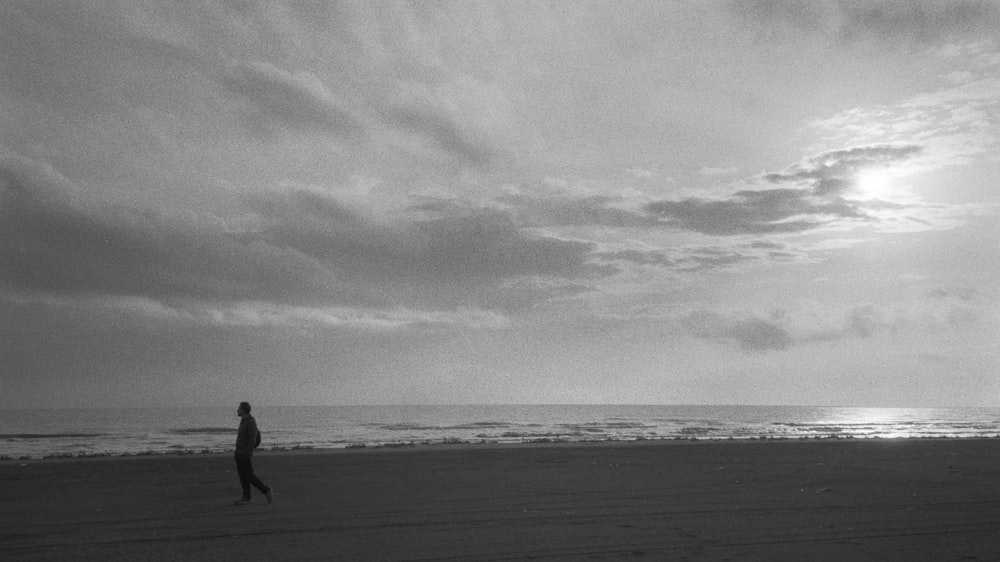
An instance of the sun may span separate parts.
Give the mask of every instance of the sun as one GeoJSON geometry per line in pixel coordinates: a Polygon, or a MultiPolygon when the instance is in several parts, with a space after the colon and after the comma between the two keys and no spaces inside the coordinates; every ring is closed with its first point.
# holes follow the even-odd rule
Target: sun
{"type": "Polygon", "coordinates": [[[865,199],[883,199],[890,195],[893,187],[892,176],[887,170],[873,169],[866,169],[858,172],[855,178],[855,190],[859,196],[865,199]]]}

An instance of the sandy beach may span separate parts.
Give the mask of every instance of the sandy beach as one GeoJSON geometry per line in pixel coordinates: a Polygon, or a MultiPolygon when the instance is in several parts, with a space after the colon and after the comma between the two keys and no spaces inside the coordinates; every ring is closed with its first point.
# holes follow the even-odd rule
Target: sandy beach
{"type": "Polygon", "coordinates": [[[616,560],[999,560],[1000,552],[1000,440],[825,440],[817,441],[685,442],[427,446],[399,449],[281,452],[264,451],[255,456],[256,472],[277,491],[273,505],[256,495],[252,506],[232,506],[240,492],[231,455],[207,455],[8,461],[0,463],[3,497],[0,512],[0,560],[616,560]]]}

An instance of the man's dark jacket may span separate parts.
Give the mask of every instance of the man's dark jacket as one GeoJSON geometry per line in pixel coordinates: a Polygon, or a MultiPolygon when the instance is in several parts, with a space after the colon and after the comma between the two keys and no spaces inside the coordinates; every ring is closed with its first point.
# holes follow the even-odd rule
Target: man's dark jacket
{"type": "Polygon", "coordinates": [[[258,432],[256,421],[251,415],[247,415],[241,419],[237,435],[235,453],[248,456],[252,456],[258,432]]]}

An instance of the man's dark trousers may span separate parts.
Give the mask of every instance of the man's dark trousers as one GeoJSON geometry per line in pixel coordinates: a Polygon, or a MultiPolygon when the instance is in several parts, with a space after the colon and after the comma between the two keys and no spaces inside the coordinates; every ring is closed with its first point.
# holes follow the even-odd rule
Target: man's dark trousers
{"type": "Polygon", "coordinates": [[[254,473],[251,456],[237,453],[235,456],[238,474],[243,491],[243,497],[249,499],[251,496],[250,488],[251,484],[255,487],[262,493],[266,494],[270,490],[254,473]]]}

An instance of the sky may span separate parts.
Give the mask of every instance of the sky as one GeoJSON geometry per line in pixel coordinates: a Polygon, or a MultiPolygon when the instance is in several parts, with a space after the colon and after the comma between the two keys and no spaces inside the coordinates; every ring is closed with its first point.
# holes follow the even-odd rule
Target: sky
{"type": "Polygon", "coordinates": [[[357,2],[293,1],[82,2],[33,0],[0,2],[0,408],[225,405],[243,400],[272,405],[516,403],[779,404],[899,407],[1000,405],[1000,1],[357,2]]]}

